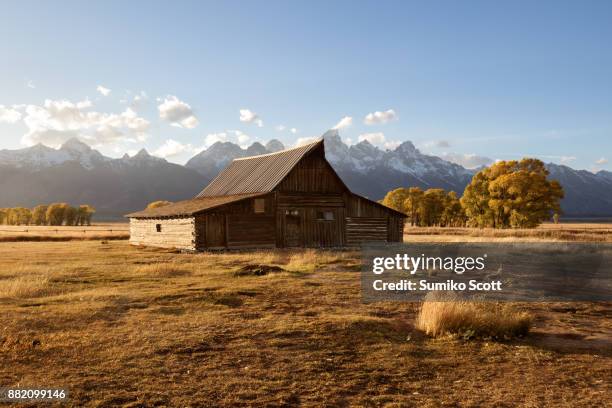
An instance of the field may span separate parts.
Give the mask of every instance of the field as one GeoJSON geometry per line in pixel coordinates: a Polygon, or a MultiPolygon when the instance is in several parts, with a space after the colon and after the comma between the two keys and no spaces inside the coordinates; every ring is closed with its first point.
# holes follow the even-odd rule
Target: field
{"type": "MultiPolygon", "coordinates": [[[[507,341],[469,340],[454,337],[430,338],[414,328],[419,305],[410,303],[360,303],[359,259],[357,251],[290,250],[191,254],[131,247],[125,240],[77,240],[69,242],[2,242],[0,250],[0,386],[66,387],[71,391],[67,406],[170,406],[370,406],[374,407],[511,406],[610,406],[612,391],[612,303],[521,304],[517,306],[535,317],[535,326],[527,337],[507,341]]],[[[406,240],[455,240],[459,235],[409,230],[406,240]]],[[[514,239],[561,239],[541,236],[514,239]]],[[[475,238],[466,230],[462,240],[475,238]]],[[[498,241],[510,237],[489,237],[498,241]]]]}
{"type": "Polygon", "coordinates": [[[80,240],[122,239],[129,239],[129,225],[126,223],[120,223],[98,223],[91,226],[21,226],[0,225],[0,242],[21,241],[57,241],[80,240]]]}

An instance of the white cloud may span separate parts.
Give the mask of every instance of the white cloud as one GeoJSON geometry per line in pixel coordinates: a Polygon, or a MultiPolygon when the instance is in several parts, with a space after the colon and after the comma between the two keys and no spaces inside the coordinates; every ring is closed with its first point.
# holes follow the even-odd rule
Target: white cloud
{"type": "Polygon", "coordinates": [[[568,163],[572,162],[576,160],[576,157],[574,156],[561,156],[559,160],[560,160],[561,163],[568,163]]]}
{"type": "Polygon", "coordinates": [[[198,119],[196,118],[190,105],[178,99],[176,96],[168,95],[164,100],[157,99],[161,102],[158,108],[160,118],[169,122],[173,126],[190,129],[195,128],[199,123],[198,119]]]}
{"type": "Polygon", "coordinates": [[[364,119],[364,123],[369,125],[378,124],[384,124],[397,119],[397,115],[393,109],[390,109],[385,111],[378,111],[367,114],[364,119]]]}
{"type": "Polygon", "coordinates": [[[337,130],[345,128],[351,126],[353,121],[353,118],[349,116],[345,116],[331,129],[335,129],[337,130]]]}
{"type": "Polygon", "coordinates": [[[276,130],[280,132],[284,131],[287,128],[283,125],[278,125],[275,127],[275,131],[276,130]]]}
{"type": "Polygon", "coordinates": [[[263,122],[256,113],[248,109],[241,109],[239,110],[240,116],[240,118],[239,118],[241,122],[249,123],[253,123],[257,126],[259,127],[263,127],[263,122]]]}
{"type": "Polygon", "coordinates": [[[250,136],[238,130],[234,132],[237,138],[238,143],[242,148],[247,147],[247,143],[251,140],[250,136]]]}
{"type": "Polygon", "coordinates": [[[86,99],[75,103],[67,100],[46,100],[42,106],[36,105],[26,105],[23,120],[28,130],[22,138],[22,143],[26,145],[41,143],[55,147],[72,137],[78,137],[92,145],[96,146],[123,141],[142,141],[146,139],[150,123],[145,119],[139,116],[130,107],[120,114],[99,112],[90,110],[93,106],[90,100],[86,99]]]}
{"type": "Polygon", "coordinates": [[[602,157],[595,162],[598,165],[603,165],[608,163],[608,160],[606,158],[602,157]]]}
{"type": "MultiPolygon", "coordinates": [[[[387,140],[383,132],[376,132],[372,133],[368,133],[362,134],[358,136],[358,142],[367,141],[373,145],[387,149],[392,150],[398,147],[402,143],[399,141],[387,140]]],[[[346,139],[347,141],[352,142],[352,139],[346,139]]],[[[351,144],[350,142],[346,144],[351,144]]]]}
{"type": "Polygon", "coordinates": [[[98,85],[96,89],[100,94],[104,96],[108,96],[111,92],[111,90],[101,85],[98,85]]]}
{"type": "Polygon", "coordinates": [[[219,132],[217,133],[212,133],[207,135],[205,139],[205,145],[206,147],[210,147],[212,145],[217,142],[225,142],[228,140],[228,136],[226,132],[219,132]]]}
{"type": "Polygon", "coordinates": [[[384,145],[384,144],[386,140],[384,134],[381,132],[377,132],[375,133],[367,133],[359,135],[358,138],[359,142],[366,141],[367,141],[374,145],[384,145]]]}
{"type": "Polygon", "coordinates": [[[295,128],[291,128],[290,131],[290,133],[295,134],[299,131],[295,128]]]}
{"type": "Polygon", "coordinates": [[[32,80],[28,80],[26,84],[26,88],[27,87],[31,89],[35,89],[36,87],[33,81],[32,80]]]}
{"type": "Polygon", "coordinates": [[[0,123],[15,123],[22,119],[22,114],[14,107],[10,107],[2,105],[0,105],[0,123]]]}
{"type": "Polygon", "coordinates": [[[303,138],[299,138],[296,140],[295,147],[297,147],[302,146],[307,144],[312,143],[319,139],[318,137],[301,137],[303,138]]]}
{"type": "Polygon", "coordinates": [[[193,152],[193,147],[189,144],[183,144],[177,141],[172,139],[168,139],[157,149],[152,153],[153,155],[164,158],[167,158],[179,155],[183,153],[189,152],[193,152]]]}
{"type": "Polygon", "coordinates": [[[453,163],[458,164],[466,168],[471,169],[476,168],[482,166],[487,166],[493,163],[495,161],[490,158],[473,154],[446,153],[443,153],[440,157],[445,160],[453,163]]]}

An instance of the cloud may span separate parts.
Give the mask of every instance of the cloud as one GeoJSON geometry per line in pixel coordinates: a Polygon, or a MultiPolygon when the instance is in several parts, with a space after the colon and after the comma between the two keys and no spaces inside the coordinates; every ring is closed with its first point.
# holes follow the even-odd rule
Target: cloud
{"type": "Polygon", "coordinates": [[[192,129],[196,127],[199,123],[198,119],[196,118],[190,105],[178,99],[177,96],[169,95],[162,100],[158,100],[161,102],[158,106],[159,115],[161,119],[168,121],[173,126],[183,128],[192,129]]]}
{"type": "Polygon", "coordinates": [[[608,163],[608,160],[606,158],[602,157],[596,161],[595,164],[599,165],[603,165],[608,163]]]}
{"type": "Polygon", "coordinates": [[[397,119],[397,115],[393,109],[390,109],[382,112],[380,111],[373,112],[366,115],[364,119],[364,123],[368,125],[380,124],[384,124],[397,119]]]}
{"type": "MultiPolygon", "coordinates": [[[[398,147],[402,143],[399,141],[392,141],[386,139],[385,135],[381,132],[376,132],[372,133],[368,133],[362,134],[357,137],[359,142],[367,141],[373,145],[387,149],[392,150],[398,147]]],[[[345,142],[350,145],[352,143],[352,139],[346,139],[345,142]]]]}
{"type": "Polygon", "coordinates": [[[236,130],[235,133],[239,145],[244,148],[245,147],[247,147],[247,143],[251,140],[250,136],[238,130],[236,130]]]}
{"type": "Polygon", "coordinates": [[[205,147],[209,147],[215,143],[220,142],[226,142],[228,138],[228,136],[226,132],[220,132],[216,133],[211,133],[206,136],[205,141],[205,147]]]}
{"type": "Polygon", "coordinates": [[[297,147],[302,146],[307,144],[312,143],[319,139],[318,137],[314,136],[312,137],[305,137],[299,138],[296,140],[295,147],[297,147]]]}
{"type": "Polygon", "coordinates": [[[349,116],[345,116],[331,129],[335,129],[337,130],[345,128],[351,126],[353,121],[353,118],[349,116]]]}
{"type": "Polygon", "coordinates": [[[487,157],[474,154],[445,153],[439,156],[445,160],[462,166],[469,169],[473,169],[482,166],[487,166],[493,163],[495,161],[492,159],[487,157]]]}
{"type": "Polygon", "coordinates": [[[15,123],[22,119],[22,114],[14,107],[10,107],[2,105],[0,105],[0,123],[15,123]]]}
{"type": "Polygon", "coordinates": [[[574,156],[561,156],[559,160],[560,160],[561,163],[568,163],[572,162],[576,160],[576,157],[574,156]]]}
{"type": "Polygon", "coordinates": [[[139,116],[130,107],[118,114],[92,111],[93,104],[87,99],[76,103],[66,100],[46,100],[42,106],[36,105],[28,105],[24,107],[25,112],[23,119],[28,131],[22,138],[22,143],[26,145],[41,143],[51,146],[56,147],[71,137],[78,137],[92,145],[96,146],[125,141],[144,141],[147,137],[147,133],[150,123],[145,119],[139,116]]]}
{"type": "Polygon", "coordinates": [[[299,131],[295,128],[291,128],[290,131],[290,133],[295,134],[299,131]]]}
{"type": "Polygon", "coordinates": [[[359,142],[366,141],[374,145],[384,145],[386,139],[383,132],[377,132],[375,133],[367,133],[359,135],[358,138],[359,142]]]}
{"type": "Polygon", "coordinates": [[[98,85],[96,89],[100,94],[104,96],[108,96],[111,92],[111,90],[101,85],[98,85]]]}
{"type": "MultiPolygon", "coordinates": [[[[287,128],[285,125],[279,125],[275,127],[276,130],[280,132],[287,130],[287,128]]],[[[294,127],[290,128],[288,130],[291,134],[296,134],[298,131],[298,129],[294,127]]]]}
{"type": "Polygon", "coordinates": [[[241,122],[250,123],[254,123],[258,127],[263,127],[263,122],[256,113],[248,109],[241,109],[239,110],[240,116],[240,118],[239,118],[241,122]]]}
{"type": "Polygon", "coordinates": [[[35,89],[36,87],[33,81],[32,80],[28,80],[26,84],[26,88],[27,87],[31,89],[35,89]]]}
{"type": "Polygon", "coordinates": [[[167,158],[176,156],[186,152],[193,152],[193,147],[189,144],[183,144],[173,139],[168,139],[157,149],[152,153],[153,155],[164,158],[167,158]]]}
{"type": "Polygon", "coordinates": [[[276,130],[280,132],[285,130],[287,128],[283,125],[278,125],[275,127],[275,131],[276,130]]]}

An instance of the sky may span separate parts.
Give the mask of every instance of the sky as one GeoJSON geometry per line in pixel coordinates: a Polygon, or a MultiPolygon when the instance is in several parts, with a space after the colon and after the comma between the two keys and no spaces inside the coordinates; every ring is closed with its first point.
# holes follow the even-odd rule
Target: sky
{"type": "Polygon", "coordinates": [[[591,171],[612,170],[612,1],[420,1],[184,1],[170,2],[148,1],[21,1],[1,1],[0,29],[0,149],[16,149],[40,143],[56,147],[74,135],[109,156],[117,157],[143,149],[180,164],[216,141],[233,141],[243,146],[276,138],[289,147],[336,127],[347,144],[367,140],[384,149],[409,140],[425,153],[438,155],[472,167],[493,160],[519,159],[527,156],[591,171]]]}

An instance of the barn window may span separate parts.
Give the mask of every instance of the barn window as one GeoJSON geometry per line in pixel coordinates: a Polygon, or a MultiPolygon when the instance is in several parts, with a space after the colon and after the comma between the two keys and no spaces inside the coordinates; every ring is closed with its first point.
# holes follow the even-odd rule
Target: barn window
{"type": "Polygon", "coordinates": [[[265,211],[265,199],[261,198],[256,198],[258,199],[254,199],[254,212],[257,213],[264,213],[265,211]]]}
{"type": "Polygon", "coordinates": [[[317,211],[317,220],[322,221],[333,221],[334,219],[334,213],[331,211],[317,211]]]}
{"type": "Polygon", "coordinates": [[[161,232],[162,231],[162,227],[161,224],[156,224],[156,230],[157,232],[161,232]]]}

